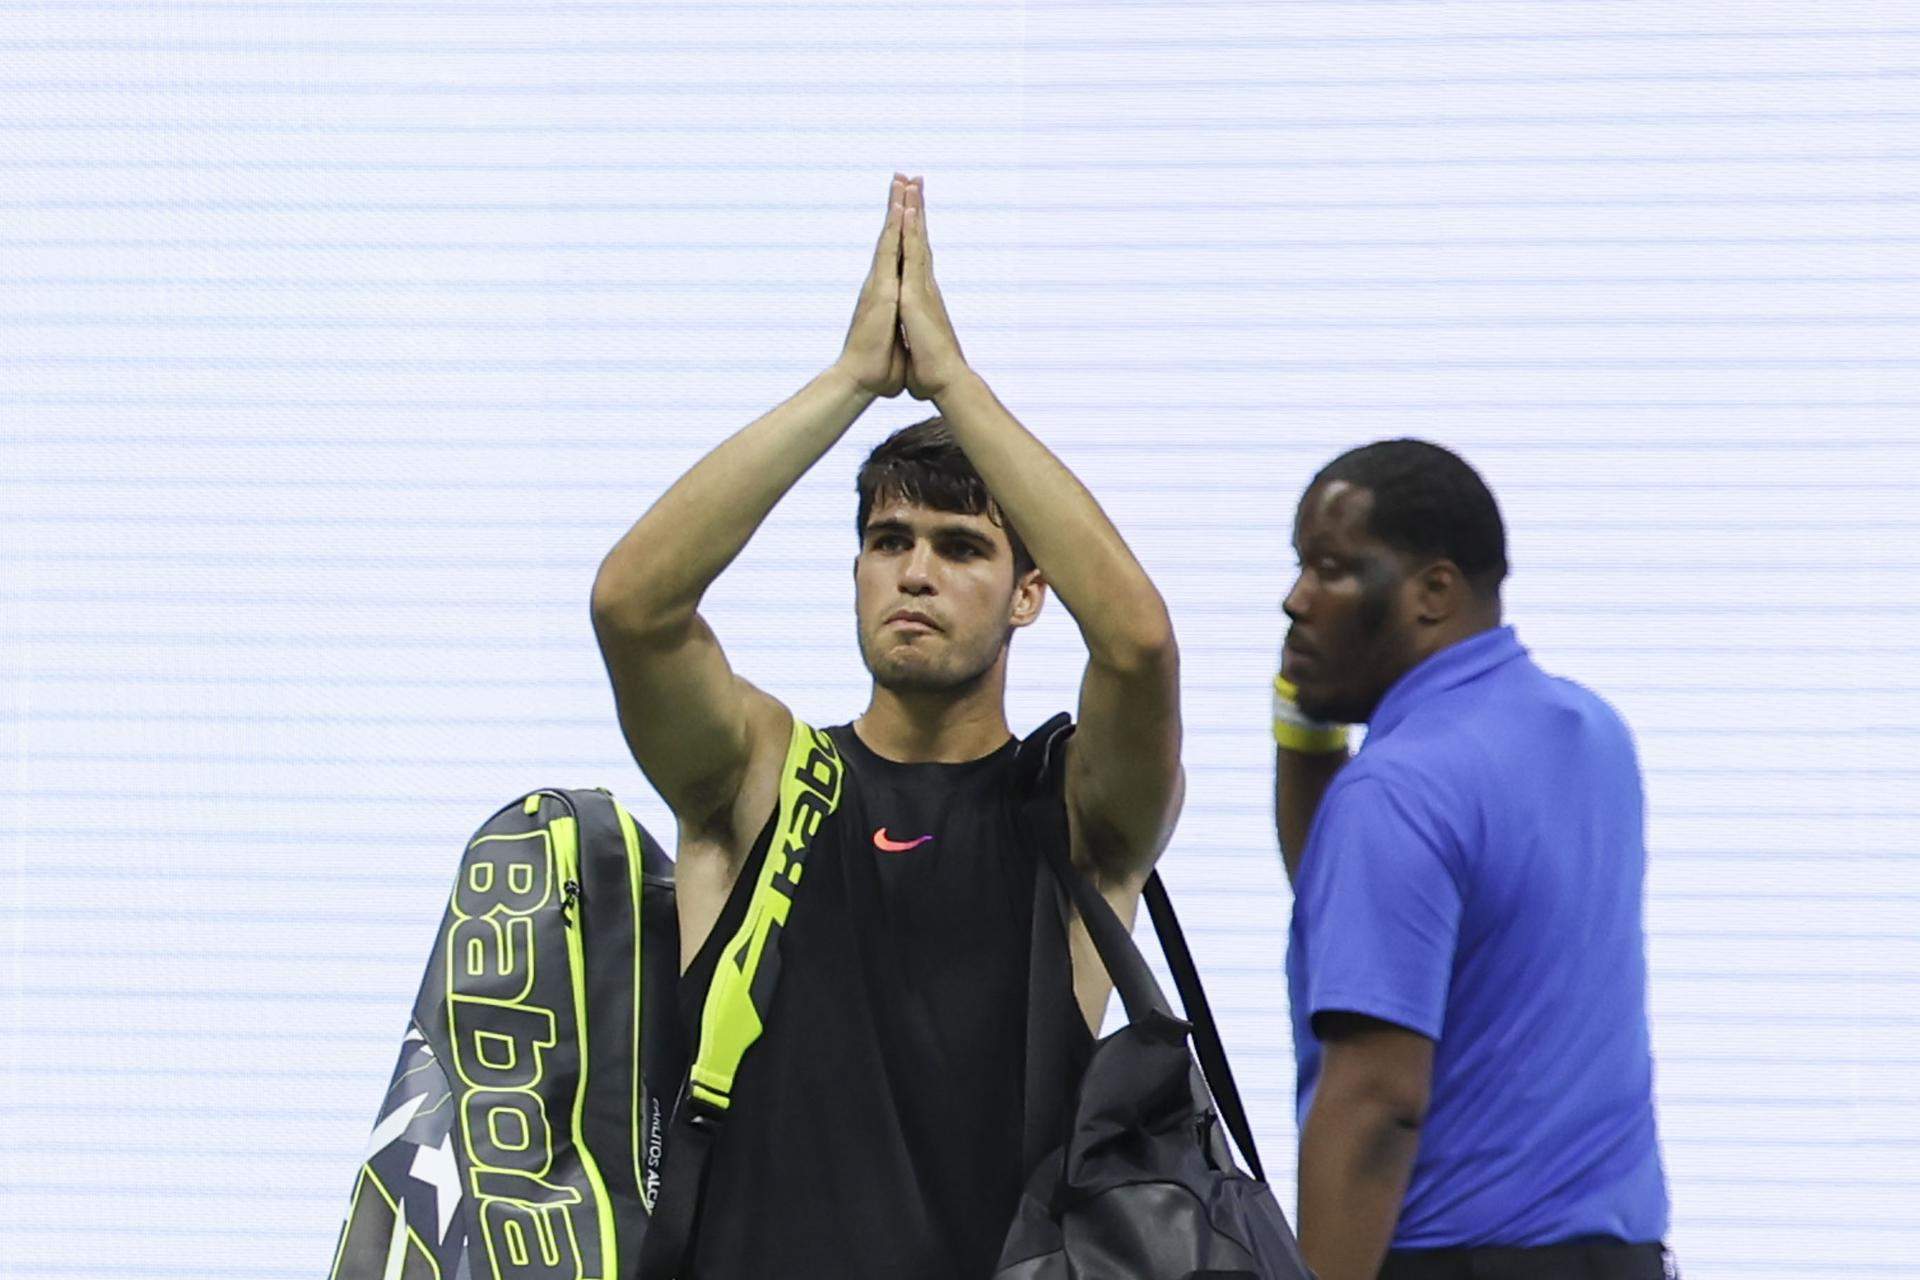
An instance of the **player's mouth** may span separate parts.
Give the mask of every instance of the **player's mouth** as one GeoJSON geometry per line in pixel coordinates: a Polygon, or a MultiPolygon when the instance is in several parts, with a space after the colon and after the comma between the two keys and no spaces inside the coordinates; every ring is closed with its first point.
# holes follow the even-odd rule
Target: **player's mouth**
{"type": "Polygon", "coordinates": [[[896,610],[884,619],[883,626],[897,626],[905,630],[933,632],[941,629],[931,616],[914,610],[896,610]]]}

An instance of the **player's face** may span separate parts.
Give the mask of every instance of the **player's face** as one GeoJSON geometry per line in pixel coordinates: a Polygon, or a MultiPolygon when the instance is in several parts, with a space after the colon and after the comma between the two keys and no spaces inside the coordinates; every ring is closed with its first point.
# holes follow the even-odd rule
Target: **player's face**
{"type": "Polygon", "coordinates": [[[1337,479],[1307,492],[1296,515],[1294,545],[1299,561],[1298,577],[1282,603],[1291,624],[1282,653],[1282,673],[1297,686],[1301,710],[1319,719],[1351,723],[1367,720],[1390,685],[1416,661],[1411,577],[1403,556],[1366,532],[1373,499],[1370,491],[1337,479]]]}
{"type": "Polygon", "coordinates": [[[898,691],[961,690],[982,678],[999,659],[1014,628],[1029,624],[1037,614],[1044,589],[1033,571],[1016,580],[1011,545],[1004,530],[986,515],[967,515],[894,501],[877,503],[869,517],[855,565],[857,618],[863,659],[878,685],[898,691]]]}

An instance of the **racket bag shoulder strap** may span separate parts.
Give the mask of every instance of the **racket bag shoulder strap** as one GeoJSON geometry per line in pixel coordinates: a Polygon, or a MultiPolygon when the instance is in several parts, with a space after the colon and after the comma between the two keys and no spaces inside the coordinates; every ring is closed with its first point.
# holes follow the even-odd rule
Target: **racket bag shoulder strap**
{"type": "Polygon", "coordinates": [[[847,769],[830,735],[795,718],[782,772],[773,834],[741,923],[721,953],[702,1008],[698,1046],[668,1132],[666,1166],[661,1191],[640,1258],[638,1280],[674,1280],[682,1273],[695,1229],[712,1149],[723,1136],[741,1063],[771,1017],[781,968],[780,940],[800,889],[809,853],[821,825],[839,806],[847,769]]]}

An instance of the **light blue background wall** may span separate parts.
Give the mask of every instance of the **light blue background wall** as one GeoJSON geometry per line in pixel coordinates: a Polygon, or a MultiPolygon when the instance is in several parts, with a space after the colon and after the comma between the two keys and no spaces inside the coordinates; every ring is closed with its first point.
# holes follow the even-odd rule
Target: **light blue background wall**
{"type": "MultiPolygon", "coordinates": [[[[1920,870],[1916,870],[1920,411],[1920,21],[1896,3],[889,3],[89,2],[0,5],[0,818],[6,857],[0,1277],[308,1277],[321,1275],[463,837],[491,808],[532,785],[606,783],[662,824],[617,735],[585,608],[598,557],[680,470],[834,356],[895,166],[925,173],[940,271],[970,357],[1097,492],[1170,598],[1184,645],[1191,801],[1165,872],[1188,916],[1266,1148],[1291,1205],[1290,1061],[1281,958],[1288,901],[1269,832],[1266,706],[1297,490],[1332,452],[1373,437],[1417,433],[1463,449],[1495,486],[1512,528],[1511,616],[1543,662],[1613,698],[1639,733],[1652,801],[1649,907],[1660,1099],[1682,1259],[1697,1276],[1920,1275],[1920,870]]],[[[708,604],[737,667],[821,722],[852,715],[866,692],[850,622],[851,476],[863,449],[915,414],[906,402],[878,406],[781,507],[708,604]]],[[[1017,646],[1012,709],[1022,729],[1072,701],[1081,651],[1059,609],[1017,646]]]]}

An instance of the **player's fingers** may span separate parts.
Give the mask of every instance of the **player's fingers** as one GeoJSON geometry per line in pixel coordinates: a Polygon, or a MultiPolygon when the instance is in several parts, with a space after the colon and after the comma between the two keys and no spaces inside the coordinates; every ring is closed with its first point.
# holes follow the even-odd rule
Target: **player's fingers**
{"type": "Polygon", "coordinates": [[[905,191],[905,215],[903,258],[906,273],[923,279],[930,265],[930,252],[925,232],[925,210],[922,180],[916,178],[910,181],[905,191]]]}
{"type": "Polygon", "coordinates": [[[888,221],[875,265],[875,271],[883,296],[898,300],[902,266],[902,237],[905,209],[903,188],[896,188],[893,201],[890,205],[888,221]]]}
{"type": "Polygon", "coordinates": [[[888,210],[876,248],[870,274],[875,280],[897,279],[904,208],[905,176],[895,173],[890,186],[888,210]]]}

